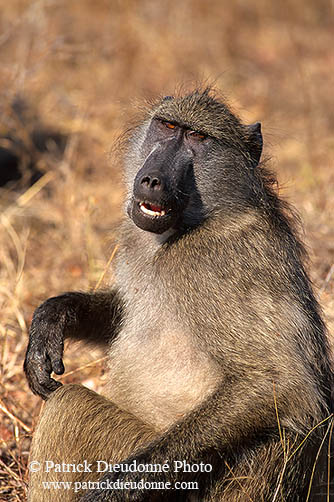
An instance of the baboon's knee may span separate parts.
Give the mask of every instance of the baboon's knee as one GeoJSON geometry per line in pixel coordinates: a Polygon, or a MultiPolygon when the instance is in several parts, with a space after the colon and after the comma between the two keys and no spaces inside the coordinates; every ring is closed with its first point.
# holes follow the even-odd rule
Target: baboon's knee
{"type": "MultiPolygon", "coordinates": [[[[108,399],[80,385],[64,385],[55,391],[46,402],[33,439],[30,457],[30,462],[38,462],[40,467],[39,472],[30,472],[30,491],[29,500],[35,502],[47,501],[51,493],[43,487],[43,482],[70,482],[97,481],[102,474],[98,471],[98,460],[110,463],[119,461],[127,457],[130,453],[147,444],[156,436],[156,432],[150,427],[129,413],[119,408],[108,399]],[[63,467],[57,468],[52,466],[81,465],[84,461],[92,466],[92,472],[65,472],[63,467]]],[[[61,501],[73,500],[67,492],[61,489],[62,495],[61,501]]]]}
{"type": "Polygon", "coordinates": [[[49,396],[45,403],[42,413],[41,419],[46,415],[52,412],[53,420],[54,422],[55,418],[55,414],[61,416],[68,411],[71,410],[71,414],[75,410],[74,406],[87,396],[88,399],[90,395],[97,395],[96,393],[86,388],[81,385],[75,384],[68,384],[60,387],[49,396]]]}
{"type": "Polygon", "coordinates": [[[73,458],[73,453],[77,452],[81,455],[85,454],[85,458],[91,458],[99,455],[120,459],[134,449],[150,441],[156,435],[150,427],[131,414],[121,409],[105,397],[80,385],[71,384],[62,386],[54,392],[46,402],[34,439],[33,451],[44,452],[48,449],[54,456],[59,450],[62,459],[67,458],[63,455],[68,452],[69,457],[73,458]]]}
{"type": "Polygon", "coordinates": [[[80,434],[85,427],[87,411],[92,407],[88,404],[94,401],[98,402],[98,395],[92,391],[80,385],[65,385],[54,391],[46,402],[40,417],[34,439],[33,448],[44,452],[48,443],[50,452],[52,452],[60,448],[65,451],[70,447],[70,443],[80,434]],[[89,406],[85,406],[86,401],[89,406]]]}

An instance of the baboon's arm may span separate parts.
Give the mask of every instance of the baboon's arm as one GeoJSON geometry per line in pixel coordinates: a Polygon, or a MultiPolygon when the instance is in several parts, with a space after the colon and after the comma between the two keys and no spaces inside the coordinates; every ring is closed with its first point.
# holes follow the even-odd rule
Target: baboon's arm
{"type": "Polygon", "coordinates": [[[38,394],[44,399],[61,384],[50,377],[51,373],[61,374],[65,371],[62,359],[65,339],[69,338],[86,341],[102,345],[108,343],[117,333],[122,314],[122,304],[117,291],[90,293],[70,292],[47,300],[37,308],[34,314],[29,335],[29,340],[24,367],[29,384],[34,393],[38,394]]]}
{"type": "MultiPolygon", "coordinates": [[[[178,460],[191,464],[209,463],[213,465],[213,478],[217,467],[221,471],[225,465],[225,460],[229,465],[236,451],[240,452],[240,446],[249,447],[253,444],[259,444],[261,440],[267,438],[268,433],[273,434],[272,428],[276,420],[274,395],[272,382],[267,381],[264,374],[262,383],[257,373],[258,380],[254,386],[254,379],[249,378],[249,388],[245,394],[246,384],[237,381],[227,382],[204,402],[200,407],[194,410],[181,421],[172,426],[166,433],[139,453],[124,460],[121,464],[131,464],[135,459],[137,464],[158,464],[162,465],[168,462],[170,469],[166,472],[147,473],[143,472],[127,472],[107,473],[101,480],[114,482],[118,479],[124,482],[137,482],[141,480],[153,482],[171,482],[171,488],[176,481],[199,481],[199,488],[208,486],[210,473],[174,472],[174,461],[178,460]]],[[[98,490],[87,493],[80,501],[85,502],[100,502],[143,501],[150,500],[151,490],[98,490]]]]}

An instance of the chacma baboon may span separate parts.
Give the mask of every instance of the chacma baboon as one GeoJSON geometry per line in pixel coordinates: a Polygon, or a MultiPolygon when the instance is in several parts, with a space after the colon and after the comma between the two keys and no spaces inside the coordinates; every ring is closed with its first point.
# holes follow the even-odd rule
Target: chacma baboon
{"type": "Polygon", "coordinates": [[[332,422],[330,397],[332,376],[324,325],[303,264],[304,250],[294,231],[292,214],[273,189],[274,177],[259,163],[262,147],[261,124],[246,126],[207,88],[177,97],[165,97],[148,110],[145,121],[133,130],[125,159],[127,216],[122,227],[116,266],[116,283],[113,290],[89,293],[71,292],[47,300],[34,313],[24,370],[32,390],[47,400],[33,442],[31,461],[40,462],[41,471],[31,474],[30,501],[139,501],[166,500],[296,502],[328,500],[332,477],[328,448],[332,422]],[[65,338],[82,339],[108,347],[110,371],[108,399],[78,385],[62,385],[49,377],[52,372],[63,374],[62,353],[65,338]],[[46,489],[43,481],[71,481],[71,488],[46,489]],[[101,465],[121,463],[121,468],[101,470],[101,465]],[[200,465],[212,465],[212,471],[204,473],[200,465]],[[87,484],[95,479],[103,484],[87,484]]]}

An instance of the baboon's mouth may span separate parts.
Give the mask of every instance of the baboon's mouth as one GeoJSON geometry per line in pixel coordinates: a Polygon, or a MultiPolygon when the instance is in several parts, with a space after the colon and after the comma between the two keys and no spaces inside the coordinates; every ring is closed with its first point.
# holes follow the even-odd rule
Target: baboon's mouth
{"type": "Polygon", "coordinates": [[[158,234],[163,233],[174,225],[179,217],[179,213],[176,207],[174,209],[172,203],[165,202],[161,203],[151,202],[140,200],[133,198],[128,207],[128,213],[133,222],[140,228],[143,230],[158,234]]]}
{"type": "Polygon", "coordinates": [[[165,216],[167,211],[161,206],[153,204],[146,202],[140,202],[139,205],[140,210],[145,214],[149,216],[156,217],[160,217],[165,216]]]}

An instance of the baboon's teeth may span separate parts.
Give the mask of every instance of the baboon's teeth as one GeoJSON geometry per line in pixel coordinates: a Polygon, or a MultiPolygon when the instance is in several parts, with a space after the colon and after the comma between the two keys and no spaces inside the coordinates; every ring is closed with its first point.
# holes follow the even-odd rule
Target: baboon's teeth
{"type": "Polygon", "coordinates": [[[160,217],[165,215],[165,210],[164,210],[157,206],[153,206],[147,203],[140,203],[140,208],[142,212],[150,216],[158,216],[160,217]]]}

